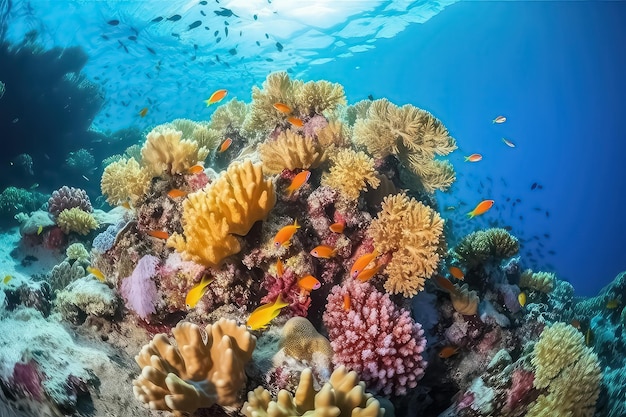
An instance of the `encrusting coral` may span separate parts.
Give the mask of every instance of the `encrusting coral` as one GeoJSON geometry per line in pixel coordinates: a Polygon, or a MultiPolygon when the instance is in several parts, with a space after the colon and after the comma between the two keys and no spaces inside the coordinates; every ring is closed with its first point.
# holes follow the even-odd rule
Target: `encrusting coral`
{"type": "Polygon", "coordinates": [[[370,394],[365,392],[365,384],[360,382],[356,372],[347,370],[344,366],[339,366],[332,374],[328,382],[318,392],[314,388],[314,379],[310,369],[305,369],[301,374],[299,383],[294,395],[285,390],[279,392],[276,400],[273,400],[269,391],[260,386],[256,389],[248,393],[248,400],[244,405],[241,411],[246,417],[295,417],[299,416],[318,417],[383,417],[384,411],[379,402],[370,394]]]}
{"type": "Polygon", "coordinates": [[[552,292],[556,278],[555,274],[547,272],[534,272],[530,269],[526,269],[520,276],[519,284],[520,288],[528,288],[536,290],[540,292],[547,293],[552,292]]]}
{"type": "Polygon", "coordinates": [[[255,222],[266,218],[276,201],[274,186],[270,180],[264,180],[261,166],[253,164],[248,160],[240,164],[232,163],[226,172],[203,190],[189,194],[183,203],[183,212],[182,221],[184,236],[175,233],[168,239],[168,244],[182,254],[183,259],[190,260],[208,266],[217,266],[227,257],[241,251],[241,244],[234,235],[245,236],[255,222]]]}
{"type": "Polygon", "coordinates": [[[428,112],[411,105],[399,107],[384,99],[380,99],[372,102],[367,111],[367,117],[356,119],[353,130],[353,140],[359,145],[365,146],[370,154],[377,158],[384,158],[390,155],[394,155],[408,168],[419,176],[423,187],[427,192],[431,193],[437,190],[445,191],[455,181],[455,174],[452,165],[446,161],[436,160],[435,156],[446,156],[457,148],[456,143],[442,123],[428,112]]]}
{"type": "Polygon", "coordinates": [[[117,160],[105,167],[101,180],[101,190],[107,201],[110,205],[114,206],[129,202],[133,204],[146,192],[150,184],[151,175],[148,171],[142,168],[134,158],[117,160]]]}
{"type": "Polygon", "coordinates": [[[191,140],[181,139],[183,132],[172,129],[163,128],[161,129],[155,129],[149,133],[141,151],[143,164],[154,177],[165,173],[170,175],[184,172],[194,165],[204,160],[208,155],[209,149],[199,147],[197,143],[191,140]]]}
{"type": "Polygon", "coordinates": [[[518,253],[519,249],[519,242],[517,238],[510,234],[507,230],[500,228],[490,228],[490,229],[473,232],[463,238],[454,249],[452,253],[460,262],[471,267],[476,266],[491,260],[499,260],[511,257],[518,253]]]}
{"type": "Polygon", "coordinates": [[[86,235],[91,231],[97,228],[98,224],[93,215],[90,213],[84,211],[78,207],[73,207],[75,208],[66,209],[60,212],[57,218],[57,225],[66,233],[74,232],[82,235],[86,235]]]}
{"type": "Polygon", "coordinates": [[[259,155],[265,171],[272,174],[277,174],[281,172],[285,169],[289,170],[315,168],[321,164],[325,159],[325,154],[322,148],[316,144],[313,138],[301,136],[291,130],[284,130],[276,139],[265,142],[258,146],[259,155]]]}
{"type": "Polygon", "coordinates": [[[412,297],[423,288],[425,280],[435,272],[440,258],[438,250],[444,223],[440,215],[420,202],[403,194],[386,196],[383,201],[381,210],[371,224],[368,233],[373,239],[375,248],[382,254],[391,252],[392,256],[384,271],[389,276],[384,287],[389,292],[395,294],[400,293],[407,297],[412,297]]]}
{"type": "Polygon", "coordinates": [[[377,188],[380,183],[380,179],[376,175],[377,173],[374,166],[374,160],[366,155],[364,152],[357,152],[350,149],[342,149],[331,156],[332,165],[329,172],[323,176],[321,184],[336,189],[349,199],[357,199],[362,191],[367,191],[368,184],[373,189],[377,188]]]}
{"type": "Polygon", "coordinates": [[[244,366],[251,358],[257,340],[243,325],[238,326],[234,320],[221,319],[206,326],[206,342],[199,326],[188,322],[181,322],[171,330],[177,344],[172,344],[165,334],[157,334],[150,343],[144,346],[135,358],[136,362],[142,369],[141,375],[133,381],[133,391],[136,398],[154,410],[169,410],[177,417],[191,413],[200,408],[206,408],[216,404],[223,406],[233,406],[237,401],[239,392],[245,384],[246,378],[244,366]]]}

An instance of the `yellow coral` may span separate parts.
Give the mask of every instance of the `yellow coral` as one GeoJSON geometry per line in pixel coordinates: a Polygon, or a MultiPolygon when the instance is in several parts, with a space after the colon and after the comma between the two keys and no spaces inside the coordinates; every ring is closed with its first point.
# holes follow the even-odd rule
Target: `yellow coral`
{"type": "Polygon", "coordinates": [[[316,131],[317,142],[322,149],[327,149],[335,146],[340,147],[344,147],[348,146],[348,138],[349,134],[347,129],[343,123],[337,120],[329,120],[328,125],[316,131]]]}
{"type": "Polygon", "coordinates": [[[519,242],[517,238],[510,234],[507,230],[500,228],[491,228],[486,230],[477,231],[465,236],[453,250],[453,255],[463,264],[473,267],[493,259],[503,259],[511,257],[518,253],[519,249],[519,242]]]}
{"type": "Polygon", "coordinates": [[[135,203],[139,197],[145,194],[149,186],[151,175],[145,170],[141,168],[138,162],[134,158],[124,159],[111,163],[105,167],[101,180],[101,186],[102,194],[106,196],[108,203],[113,206],[128,202],[135,203]]]}
{"type": "Polygon", "coordinates": [[[92,214],[84,211],[77,207],[66,209],[60,212],[57,218],[57,225],[66,233],[75,232],[86,236],[92,230],[96,229],[99,225],[92,214]]]}
{"type": "Polygon", "coordinates": [[[303,83],[299,81],[294,81],[293,86],[297,110],[302,115],[312,116],[316,114],[320,115],[326,112],[331,112],[335,110],[338,105],[346,104],[346,100],[343,86],[337,83],[332,83],[324,80],[318,81],[311,81],[303,83]]]}
{"type": "Polygon", "coordinates": [[[374,160],[366,155],[364,152],[356,152],[350,149],[341,149],[331,157],[332,165],[329,173],[324,175],[322,179],[322,184],[340,191],[343,194],[350,199],[357,199],[362,191],[366,191],[368,185],[375,190],[381,182],[376,175],[376,171],[374,167],[374,160]]]}
{"type": "Polygon", "coordinates": [[[379,252],[383,253],[392,252],[391,260],[385,269],[388,278],[384,285],[386,290],[391,293],[401,293],[407,297],[411,297],[424,288],[424,280],[432,275],[436,270],[439,260],[438,248],[443,230],[444,221],[437,212],[405,194],[389,195],[383,199],[382,208],[371,224],[368,232],[374,241],[374,245],[379,252]]]}
{"type": "Polygon", "coordinates": [[[255,166],[248,160],[240,164],[232,163],[226,172],[204,189],[188,195],[183,204],[182,222],[185,236],[173,234],[168,241],[168,245],[180,252],[183,258],[208,266],[217,266],[228,256],[239,252],[241,248],[239,241],[234,235],[245,236],[256,221],[265,219],[275,203],[276,199],[273,182],[263,180],[263,172],[260,165],[255,166]]]}
{"type": "Polygon", "coordinates": [[[248,109],[245,102],[233,99],[223,105],[219,106],[212,115],[210,121],[210,128],[223,132],[230,131],[236,131],[240,130],[244,122],[248,109]]]}
{"type": "Polygon", "coordinates": [[[263,163],[263,168],[269,173],[276,174],[281,172],[285,169],[289,170],[315,168],[321,164],[325,158],[325,154],[319,145],[317,145],[311,137],[303,137],[290,130],[282,131],[276,139],[263,143],[258,146],[258,150],[260,158],[263,163]]]}
{"type": "Polygon", "coordinates": [[[208,149],[198,147],[197,143],[191,140],[181,140],[182,132],[177,130],[165,128],[163,129],[155,129],[148,134],[141,152],[144,165],[151,172],[153,176],[160,175],[163,173],[172,174],[184,172],[191,167],[206,158],[208,154],[208,149]]]}
{"type": "Polygon", "coordinates": [[[554,287],[556,277],[554,273],[544,272],[534,272],[528,269],[521,273],[519,284],[520,288],[528,288],[536,290],[545,293],[551,292],[554,287]]]}
{"type": "Polygon", "coordinates": [[[206,343],[203,339],[200,327],[192,323],[180,322],[172,331],[176,344],[172,344],[165,334],[157,334],[150,343],[144,346],[135,358],[142,371],[139,377],[133,381],[133,390],[135,397],[151,409],[171,411],[175,416],[184,416],[200,408],[207,408],[215,404],[230,406],[236,403],[239,391],[245,384],[246,378],[244,366],[250,360],[257,340],[243,325],[238,327],[234,320],[221,319],[215,323],[206,326],[206,343]]]}
{"type": "Polygon", "coordinates": [[[352,105],[348,106],[345,112],[345,119],[349,126],[353,126],[358,118],[364,119],[367,117],[367,113],[373,101],[371,100],[362,100],[352,105]]]}
{"type": "Polygon", "coordinates": [[[282,330],[280,345],[284,350],[285,354],[294,358],[304,361],[311,362],[315,353],[322,355],[330,360],[333,355],[333,351],[329,341],[323,336],[319,334],[311,322],[307,319],[303,317],[293,317],[286,322],[282,330]]]}
{"type": "Polygon", "coordinates": [[[534,387],[545,390],[525,415],[532,417],[565,416],[578,417],[589,417],[593,415],[600,388],[601,372],[597,356],[591,349],[585,346],[582,334],[571,326],[564,323],[557,323],[543,331],[539,341],[534,346],[532,363],[536,370],[534,382],[534,387]]]}
{"type": "Polygon", "coordinates": [[[315,391],[312,371],[308,368],[302,371],[299,384],[294,395],[285,390],[279,392],[276,400],[272,400],[270,392],[260,387],[248,393],[248,400],[244,405],[241,411],[246,417],[295,417],[299,416],[318,417],[382,417],[385,410],[371,394],[365,392],[365,384],[359,380],[358,375],[353,371],[348,372],[345,366],[339,366],[332,374],[329,381],[324,385],[320,391],[315,391]]]}
{"type": "Polygon", "coordinates": [[[433,192],[438,189],[443,191],[447,189],[455,179],[452,167],[449,163],[434,160],[435,156],[445,156],[457,148],[455,141],[448,133],[442,123],[428,112],[411,105],[397,107],[386,99],[374,100],[368,109],[366,118],[357,118],[354,125],[353,134],[353,140],[358,144],[365,146],[372,155],[377,158],[384,158],[390,155],[395,155],[407,167],[420,177],[422,185],[427,192],[433,192]]]}
{"type": "Polygon", "coordinates": [[[286,72],[282,71],[269,74],[263,83],[262,90],[255,86],[252,87],[252,102],[250,105],[250,110],[244,122],[243,128],[249,134],[253,133],[268,132],[285,121],[285,115],[273,107],[275,103],[282,103],[293,109],[295,105],[292,82],[286,72]]]}

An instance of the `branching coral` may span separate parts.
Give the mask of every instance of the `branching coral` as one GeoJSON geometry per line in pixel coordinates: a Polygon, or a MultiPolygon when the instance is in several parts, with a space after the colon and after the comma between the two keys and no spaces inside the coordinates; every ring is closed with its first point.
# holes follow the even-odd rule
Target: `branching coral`
{"type": "Polygon", "coordinates": [[[443,229],[444,222],[438,213],[414,199],[409,197],[405,194],[398,194],[385,197],[382,204],[382,208],[377,217],[371,223],[368,233],[374,241],[375,248],[381,253],[392,252],[392,258],[385,268],[388,278],[385,284],[385,289],[393,294],[400,293],[407,297],[411,297],[423,288],[425,279],[430,277],[436,270],[439,259],[438,249],[443,229]]]}
{"type": "Polygon", "coordinates": [[[349,199],[358,199],[361,191],[366,191],[368,185],[373,189],[377,188],[380,183],[379,179],[376,175],[376,171],[374,167],[374,160],[369,157],[363,152],[356,152],[350,149],[341,149],[331,157],[332,165],[329,173],[322,178],[322,184],[338,190],[349,199]]]}
{"type": "Polygon", "coordinates": [[[276,201],[275,191],[272,182],[263,178],[263,172],[260,165],[255,166],[248,160],[240,164],[232,163],[225,173],[203,190],[188,195],[183,204],[183,215],[182,220],[184,237],[178,234],[172,235],[167,244],[182,253],[183,259],[190,260],[208,266],[218,266],[226,257],[241,251],[240,243],[234,235],[245,236],[255,222],[266,218],[276,201]]]}
{"type": "Polygon", "coordinates": [[[150,409],[169,410],[176,416],[182,416],[193,412],[199,408],[206,408],[216,404],[227,406],[233,405],[237,400],[237,394],[246,382],[244,366],[250,359],[256,344],[256,338],[248,332],[245,326],[238,326],[234,320],[221,319],[215,323],[206,326],[206,342],[199,326],[191,323],[181,322],[172,330],[177,345],[172,344],[165,334],[157,334],[149,344],[145,345],[135,359],[142,370],[141,375],[133,381],[133,391],[136,398],[146,404],[150,409]]]}
{"type": "Polygon", "coordinates": [[[534,272],[528,269],[521,273],[519,284],[520,288],[528,288],[536,290],[544,293],[548,293],[552,291],[555,283],[556,277],[554,273],[544,272],[534,272]]]}
{"type": "Polygon", "coordinates": [[[366,118],[357,118],[354,125],[353,138],[356,143],[365,146],[372,155],[377,158],[384,158],[390,155],[394,155],[406,166],[421,178],[422,185],[427,192],[433,192],[438,189],[444,191],[450,186],[455,179],[454,171],[451,165],[447,162],[435,160],[435,156],[446,156],[457,148],[455,141],[441,122],[429,113],[409,104],[399,108],[386,99],[374,100],[368,109],[366,118]]]}
{"type": "Polygon", "coordinates": [[[540,395],[535,404],[531,407],[526,415],[532,417],[555,416],[589,417],[593,415],[600,388],[601,372],[598,359],[591,349],[585,346],[582,334],[571,326],[564,323],[556,323],[543,331],[539,341],[535,345],[533,353],[532,363],[536,370],[534,384],[536,388],[546,389],[547,393],[540,395]]]}
{"type": "Polygon", "coordinates": [[[209,149],[199,147],[197,143],[192,140],[181,140],[182,132],[171,129],[166,128],[162,129],[155,129],[149,133],[142,149],[142,161],[146,168],[154,177],[165,173],[170,175],[184,172],[191,167],[199,162],[204,160],[208,155],[209,149]]]}
{"type": "Polygon", "coordinates": [[[151,174],[146,170],[141,168],[138,162],[134,158],[122,159],[108,165],[104,170],[101,181],[101,189],[109,204],[114,206],[127,202],[135,203],[147,190],[150,184],[151,174]]]}
{"type": "Polygon", "coordinates": [[[452,253],[461,263],[471,267],[476,266],[491,260],[499,260],[511,257],[518,253],[519,249],[519,244],[518,239],[502,228],[493,228],[485,230],[477,231],[464,237],[454,249],[452,253]]]}
{"type": "Polygon", "coordinates": [[[77,207],[64,210],[59,213],[57,220],[57,225],[66,233],[75,232],[85,236],[91,231],[97,228],[98,224],[93,215],[84,211],[77,207]]]}
{"type": "Polygon", "coordinates": [[[362,100],[352,105],[348,106],[345,110],[345,119],[348,125],[352,127],[355,123],[358,118],[365,119],[367,115],[369,108],[373,102],[372,100],[362,100]]]}
{"type": "Polygon", "coordinates": [[[244,405],[241,411],[246,417],[296,417],[300,416],[317,417],[383,417],[384,411],[380,404],[371,394],[365,393],[365,384],[359,381],[357,373],[353,371],[349,372],[342,365],[334,371],[328,381],[319,392],[314,390],[314,381],[311,369],[305,369],[301,374],[299,383],[294,395],[282,389],[279,393],[276,400],[272,400],[270,392],[260,387],[248,393],[248,400],[244,405]]]}
{"type": "Polygon", "coordinates": [[[268,141],[259,145],[258,150],[264,169],[269,173],[276,174],[281,172],[285,169],[289,170],[315,168],[321,164],[325,158],[325,154],[321,147],[315,143],[314,139],[309,137],[303,137],[290,130],[285,130],[274,140],[268,141]]]}

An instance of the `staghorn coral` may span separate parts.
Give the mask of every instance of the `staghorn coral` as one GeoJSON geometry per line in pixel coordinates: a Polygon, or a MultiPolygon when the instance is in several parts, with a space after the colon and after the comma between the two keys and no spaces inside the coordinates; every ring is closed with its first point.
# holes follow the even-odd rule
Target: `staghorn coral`
{"type": "Polygon", "coordinates": [[[324,80],[318,81],[311,81],[303,83],[300,81],[293,81],[294,97],[299,114],[304,115],[312,116],[316,114],[320,115],[326,112],[331,112],[335,110],[337,106],[346,104],[346,100],[343,86],[337,83],[332,83],[324,80]]]}
{"type": "Polygon", "coordinates": [[[241,412],[248,417],[295,417],[305,415],[309,417],[383,417],[384,411],[378,400],[374,399],[371,394],[365,392],[365,384],[359,381],[358,375],[353,371],[348,372],[344,366],[339,366],[332,374],[329,381],[323,386],[321,390],[316,392],[314,388],[314,381],[311,369],[302,370],[299,383],[294,395],[285,390],[279,392],[276,400],[272,400],[270,392],[260,387],[248,393],[248,400],[243,406],[241,412]]]}
{"type": "Polygon", "coordinates": [[[232,99],[224,104],[219,106],[211,116],[210,123],[211,130],[212,129],[223,132],[232,131],[238,131],[242,128],[248,109],[246,103],[235,99],[232,99]]]}
{"type": "Polygon", "coordinates": [[[530,417],[566,416],[577,417],[590,417],[594,414],[595,406],[600,390],[601,372],[597,356],[591,349],[585,346],[584,339],[581,333],[571,326],[564,323],[556,323],[550,327],[543,330],[539,340],[535,345],[531,362],[536,369],[534,383],[535,388],[545,389],[545,393],[540,395],[537,400],[531,407],[526,415],[530,417]]]}
{"type": "Polygon", "coordinates": [[[147,170],[141,168],[139,164],[134,158],[117,160],[105,167],[101,180],[101,190],[108,203],[113,206],[119,205],[128,202],[135,203],[149,188],[151,176],[147,170]]]}
{"type": "Polygon", "coordinates": [[[273,182],[264,180],[261,165],[255,166],[248,160],[242,163],[233,163],[218,179],[202,190],[188,195],[183,204],[183,213],[182,220],[184,236],[173,234],[168,241],[168,246],[173,247],[182,254],[183,259],[190,260],[208,266],[217,266],[228,256],[237,253],[242,249],[235,235],[245,236],[256,221],[264,219],[275,204],[276,199],[273,182]]]}
{"type": "Polygon", "coordinates": [[[276,139],[263,143],[258,146],[259,155],[262,162],[264,170],[272,174],[277,174],[281,172],[285,169],[289,170],[315,168],[325,160],[326,156],[320,146],[315,143],[314,139],[301,136],[291,130],[282,131],[276,139]]]}
{"type": "Polygon", "coordinates": [[[384,99],[373,101],[369,107],[365,118],[357,118],[354,124],[353,133],[353,140],[359,145],[365,146],[369,153],[376,158],[384,158],[390,155],[396,156],[405,166],[418,175],[425,190],[431,193],[437,190],[446,191],[455,179],[454,170],[449,162],[435,160],[435,156],[446,156],[457,148],[455,141],[448,133],[442,123],[428,112],[411,105],[399,107],[384,99]]]}
{"type": "Polygon", "coordinates": [[[86,212],[92,212],[93,209],[88,196],[83,189],[65,186],[64,186],[59,189],[52,192],[51,196],[48,201],[48,212],[56,218],[60,212],[66,209],[77,207],[86,212]]]}
{"type": "Polygon", "coordinates": [[[540,292],[547,293],[551,292],[553,290],[556,278],[555,273],[543,272],[534,272],[530,269],[526,269],[520,276],[519,284],[520,288],[528,288],[536,290],[540,292]]]}
{"type": "Polygon", "coordinates": [[[171,411],[176,416],[182,416],[193,412],[199,408],[207,408],[215,404],[230,406],[236,403],[239,390],[244,386],[246,379],[244,367],[251,357],[256,344],[256,338],[243,325],[238,327],[234,320],[221,319],[206,326],[206,342],[199,326],[186,322],[179,322],[172,332],[177,344],[172,344],[165,334],[157,334],[150,343],[144,346],[135,358],[136,362],[142,369],[141,375],[133,381],[133,391],[136,398],[152,409],[171,411]]]}
{"type": "Polygon", "coordinates": [[[84,211],[77,207],[66,209],[60,212],[57,219],[57,224],[66,234],[73,232],[83,235],[86,235],[93,230],[98,228],[98,224],[93,215],[84,211]]]}
{"type": "Polygon", "coordinates": [[[423,289],[425,279],[430,277],[436,270],[439,259],[438,249],[443,230],[443,220],[437,212],[405,194],[389,195],[383,199],[381,210],[371,224],[367,234],[373,238],[375,248],[381,253],[392,252],[392,257],[385,269],[388,278],[385,284],[385,289],[392,294],[402,293],[405,297],[411,297],[423,289]]]}
{"type": "Polygon", "coordinates": [[[450,292],[450,296],[454,309],[461,314],[466,315],[474,315],[477,313],[479,301],[479,298],[476,291],[470,291],[468,285],[464,284],[460,287],[456,284],[453,285],[457,288],[457,291],[450,292]]]}
{"type": "Polygon", "coordinates": [[[490,229],[473,232],[463,238],[454,249],[452,253],[461,263],[471,267],[479,265],[491,260],[499,260],[511,257],[518,253],[519,249],[519,244],[518,239],[502,228],[490,228],[490,229]]]}
{"type": "Polygon", "coordinates": [[[369,157],[363,152],[357,152],[350,149],[341,149],[330,158],[333,164],[330,169],[329,173],[324,175],[321,184],[336,189],[349,199],[357,199],[360,195],[361,191],[367,191],[368,184],[371,188],[376,189],[380,183],[379,179],[376,175],[376,171],[374,165],[374,160],[369,157]]]}
{"type": "Polygon", "coordinates": [[[142,148],[142,161],[146,168],[154,177],[165,173],[170,175],[184,172],[197,163],[203,161],[208,156],[209,150],[198,146],[196,142],[187,139],[181,140],[182,132],[173,129],[165,128],[158,129],[154,128],[147,136],[147,139],[142,148]]]}

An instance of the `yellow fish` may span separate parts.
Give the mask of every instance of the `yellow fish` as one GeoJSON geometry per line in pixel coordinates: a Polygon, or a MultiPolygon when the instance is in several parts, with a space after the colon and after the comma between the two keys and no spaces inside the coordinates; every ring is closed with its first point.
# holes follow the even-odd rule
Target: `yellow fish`
{"type": "Polygon", "coordinates": [[[37,231],[37,235],[40,235],[41,234],[43,230],[43,226],[41,225],[39,225],[37,231]]]}
{"type": "Polygon", "coordinates": [[[105,281],[105,277],[103,273],[99,269],[88,266],[87,268],[87,272],[96,277],[99,281],[103,282],[105,281]]]}
{"type": "Polygon", "coordinates": [[[526,303],[526,296],[525,292],[521,292],[518,296],[518,301],[521,306],[524,307],[526,303]]]}
{"type": "Polygon", "coordinates": [[[206,274],[202,278],[200,283],[197,284],[188,291],[186,298],[186,306],[189,308],[194,308],[198,302],[203,296],[206,292],[209,284],[213,281],[213,278],[206,274]]]}
{"type": "Polygon", "coordinates": [[[283,301],[280,294],[274,303],[268,303],[261,306],[254,310],[250,315],[247,321],[247,326],[252,330],[265,329],[270,322],[279,314],[281,309],[289,305],[289,303],[283,301]]]}
{"type": "Polygon", "coordinates": [[[616,299],[612,299],[607,302],[606,307],[608,309],[614,309],[618,307],[619,303],[620,302],[616,299]]]}
{"type": "Polygon", "coordinates": [[[6,275],[3,280],[3,284],[7,284],[11,281],[12,277],[11,275],[6,275]]]}

